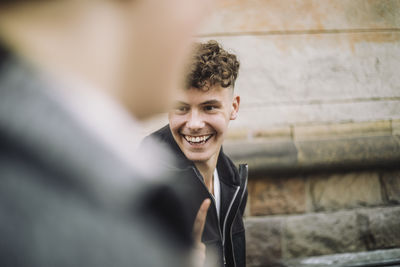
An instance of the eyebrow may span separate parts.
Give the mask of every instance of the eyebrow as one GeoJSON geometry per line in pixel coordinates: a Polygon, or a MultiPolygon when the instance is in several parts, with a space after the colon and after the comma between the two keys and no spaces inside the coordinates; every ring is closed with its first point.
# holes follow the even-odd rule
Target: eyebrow
{"type": "Polygon", "coordinates": [[[174,104],[177,106],[186,105],[186,106],[190,104],[180,101],[178,101],[174,104]]]}
{"type": "Polygon", "coordinates": [[[201,103],[200,105],[212,105],[221,104],[221,101],[213,99],[214,100],[209,100],[201,103]]]}
{"type": "MultiPolygon", "coordinates": [[[[200,105],[214,105],[221,104],[221,101],[214,99],[210,100],[208,100],[199,104],[200,105]]],[[[189,104],[185,102],[181,101],[178,101],[174,104],[177,106],[182,106],[180,105],[188,106],[189,104]]]]}

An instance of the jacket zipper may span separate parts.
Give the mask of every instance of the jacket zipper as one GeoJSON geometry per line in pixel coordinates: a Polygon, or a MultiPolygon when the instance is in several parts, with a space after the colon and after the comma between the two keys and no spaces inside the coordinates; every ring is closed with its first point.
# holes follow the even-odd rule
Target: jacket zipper
{"type": "MultiPolygon", "coordinates": [[[[238,208],[235,215],[235,217],[237,213],[243,200],[243,198],[246,192],[248,182],[248,178],[246,177],[245,183],[242,194],[240,200],[238,208]]],[[[231,243],[232,249],[232,256],[234,264],[235,267],[236,265],[235,257],[234,253],[233,242],[231,243]]],[[[240,165],[239,174],[240,176],[241,172],[241,168],[243,168],[243,166],[248,170],[248,166],[246,163],[245,165],[240,165]]],[[[233,239],[232,234],[232,227],[230,230],[230,237],[231,241],[233,239]]],[[[248,171],[246,171],[246,175],[248,172],[248,171]]]]}
{"type": "MultiPolygon", "coordinates": [[[[222,232],[218,222],[218,227],[221,239],[222,239],[222,250],[224,263],[224,267],[226,265],[225,246],[225,231],[227,220],[228,217],[234,202],[240,189],[240,186],[237,186],[233,197],[230,203],[226,214],[224,220],[222,232]]],[[[201,180],[201,175],[199,175],[197,169],[193,166],[191,166],[197,177],[202,183],[203,185],[207,190],[207,191],[211,198],[211,200],[214,204],[215,208],[216,206],[215,200],[214,198],[210,193],[207,188],[203,180],[202,178],[201,180]]],[[[247,180],[246,178],[246,183],[240,201],[239,206],[244,196],[246,187],[247,187],[247,180]]],[[[230,235],[232,239],[232,234],[230,230],[230,235]]],[[[219,221],[219,217],[218,214],[216,214],[218,219],[219,221]]]]}
{"type": "Polygon", "coordinates": [[[237,186],[236,189],[235,193],[228,208],[226,215],[224,219],[223,228],[223,236],[222,240],[223,250],[224,261],[224,265],[226,265],[225,250],[225,231],[227,219],[228,217],[233,204],[240,189],[240,186],[237,186]]]}
{"type": "MultiPolygon", "coordinates": [[[[222,252],[223,256],[224,266],[226,265],[225,248],[225,230],[227,219],[229,215],[230,211],[238,192],[240,188],[240,186],[237,186],[236,191],[231,201],[225,217],[222,231],[218,222],[218,227],[220,235],[222,242],[222,252]]],[[[215,208],[216,206],[215,200],[214,198],[210,193],[207,188],[203,180],[202,178],[201,180],[201,175],[199,175],[197,169],[193,166],[191,166],[191,167],[195,173],[198,179],[202,182],[203,186],[207,189],[207,191],[211,198],[211,201],[213,201],[215,208]]],[[[219,217],[218,214],[216,214],[218,219],[219,221],[219,217]]]]}

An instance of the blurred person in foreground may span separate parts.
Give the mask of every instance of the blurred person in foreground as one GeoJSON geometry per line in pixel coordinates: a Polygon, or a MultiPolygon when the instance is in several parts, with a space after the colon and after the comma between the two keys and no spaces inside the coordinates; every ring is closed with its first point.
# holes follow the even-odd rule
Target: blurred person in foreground
{"type": "Polygon", "coordinates": [[[239,63],[235,55],[226,51],[215,41],[195,44],[195,48],[186,78],[186,87],[182,89],[175,100],[175,104],[168,114],[169,124],[144,139],[143,148],[151,140],[157,140],[171,149],[178,158],[174,167],[186,175],[178,175],[179,179],[176,183],[183,185],[182,190],[188,192],[186,198],[196,204],[192,207],[193,213],[197,210],[197,206],[205,199],[211,199],[212,203],[208,211],[204,231],[201,237],[201,242],[207,247],[206,256],[216,253],[218,266],[245,266],[245,232],[243,222],[243,216],[247,200],[247,165],[239,165],[239,171],[222,149],[222,146],[230,121],[236,119],[240,103],[240,97],[234,93],[234,85],[239,71],[239,63]],[[194,192],[197,188],[201,190],[201,195],[197,196],[194,192]]]}
{"type": "MultiPolygon", "coordinates": [[[[209,1],[185,0],[158,1],[154,0],[90,0],[49,0],[0,0],[0,266],[108,266],[189,266],[203,261],[194,261],[192,250],[192,221],[187,223],[182,212],[177,212],[182,203],[167,182],[149,181],[148,177],[154,178],[163,176],[146,156],[132,153],[136,149],[138,126],[133,118],[142,119],[167,108],[174,89],[178,86],[186,56],[190,48],[191,35],[205,13],[209,1]]],[[[206,200],[195,220],[195,231],[201,234],[208,204],[206,200]]],[[[158,154],[165,153],[157,149],[158,154]]]]}

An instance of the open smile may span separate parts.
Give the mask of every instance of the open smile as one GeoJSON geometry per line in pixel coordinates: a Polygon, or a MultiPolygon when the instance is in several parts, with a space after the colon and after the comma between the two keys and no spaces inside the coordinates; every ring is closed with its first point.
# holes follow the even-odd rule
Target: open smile
{"type": "Polygon", "coordinates": [[[194,136],[186,135],[182,134],[183,138],[189,143],[192,145],[197,145],[204,144],[214,135],[212,134],[205,135],[199,136],[194,136]]]}

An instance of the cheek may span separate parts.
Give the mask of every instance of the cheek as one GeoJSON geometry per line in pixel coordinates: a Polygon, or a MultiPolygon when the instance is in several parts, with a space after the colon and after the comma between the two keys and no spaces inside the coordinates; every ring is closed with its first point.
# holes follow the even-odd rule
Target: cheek
{"type": "Polygon", "coordinates": [[[212,117],[209,121],[209,124],[221,135],[225,133],[227,129],[229,121],[226,117],[225,114],[218,114],[218,117],[217,115],[212,117]]]}
{"type": "Polygon", "coordinates": [[[184,120],[183,116],[179,116],[174,114],[169,113],[168,118],[171,130],[175,133],[179,131],[179,129],[183,126],[184,122],[184,120]]]}

